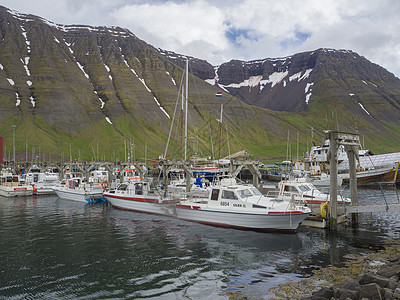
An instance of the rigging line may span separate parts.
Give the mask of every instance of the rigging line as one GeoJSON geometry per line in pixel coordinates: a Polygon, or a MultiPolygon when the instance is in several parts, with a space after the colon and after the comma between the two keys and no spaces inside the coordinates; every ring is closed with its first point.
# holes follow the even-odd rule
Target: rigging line
{"type": "Polygon", "coordinates": [[[172,120],[171,125],[167,142],[165,150],[164,157],[165,158],[167,154],[168,148],[169,143],[171,135],[175,117],[178,104],[179,100],[179,97],[183,83],[184,76],[184,72],[183,71],[180,86],[178,92],[177,99],[174,111],[173,119],[172,120]]]}

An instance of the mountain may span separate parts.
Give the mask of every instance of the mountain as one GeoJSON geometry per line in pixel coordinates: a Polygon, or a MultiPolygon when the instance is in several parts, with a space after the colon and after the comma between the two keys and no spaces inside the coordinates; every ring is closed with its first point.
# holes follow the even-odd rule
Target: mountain
{"type": "MultiPolygon", "coordinates": [[[[393,107],[376,118],[387,117],[387,113],[398,112],[400,101],[400,80],[380,66],[372,63],[365,58],[352,51],[347,50],[319,49],[314,51],[296,54],[292,56],[283,58],[271,58],[246,62],[237,60],[233,60],[216,67],[213,67],[205,61],[197,60],[193,65],[192,70],[194,74],[212,85],[217,86],[248,104],[279,111],[301,112],[308,111],[310,105],[329,95],[328,101],[339,101],[346,98],[348,102],[358,102],[360,107],[373,106],[375,99],[379,99],[383,102],[387,102],[393,107]]],[[[170,52],[163,52],[173,61],[182,66],[185,58],[170,52]]],[[[393,121],[399,121],[398,117],[393,121]]],[[[365,108],[364,112],[369,114],[365,108]]]]}
{"type": "MultiPolygon", "coordinates": [[[[110,160],[124,159],[129,152],[134,158],[157,157],[164,152],[172,121],[178,124],[179,113],[174,117],[186,57],[169,51],[157,49],[141,40],[128,30],[117,27],[96,27],[84,25],[65,25],[55,24],[37,16],[22,14],[0,6],[0,131],[9,154],[12,143],[12,125],[17,125],[15,132],[17,155],[25,159],[26,148],[30,158],[34,153],[56,157],[99,158],[110,160]]],[[[323,139],[322,130],[339,126],[340,130],[353,131],[356,122],[370,149],[378,153],[382,151],[397,151],[400,139],[400,80],[386,70],[351,51],[320,49],[312,52],[300,53],[287,58],[267,59],[248,62],[234,60],[215,67],[203,60],[189,57],[189,153],[217,157],[218,140],[222,140],[222,156],[244,149],[259,159],[279,159],[285,156],[289,132],[293,150],[299,134],[299,153],[306,152],[312,126],[319,131],[319,139],[323,139]],[[218,137],[221,104],[224,104],[223,127],[223,139],[218,137]],[[223,98],[215,98],[214,93],[224,90],[223,98]]],[[[179,155],[179,128],[173,126],[169,153],[172,158],[179,155]]]]}

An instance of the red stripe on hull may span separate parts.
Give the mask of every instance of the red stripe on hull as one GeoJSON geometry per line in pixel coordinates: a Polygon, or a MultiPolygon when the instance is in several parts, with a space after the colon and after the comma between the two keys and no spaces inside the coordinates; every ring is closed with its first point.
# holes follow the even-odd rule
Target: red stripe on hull
{"type": "Polygon", "coordinates": [[[122,196],[118,196],[106,194],[105,197],[107,197],[119,199],[130,201],[144,202],[149,203],[159,203],[158,199],[144,198],[126,197],[122,196]]]}
{"type": "Polygon", "coordinates": [[[289,212],[268,212],[268,215],[281,215],[296,214],[304,214],[304,212],[300,211],[293,211],[289,212]]]}
{"type": "Polygon", "coordinates": [[[200,210],[200,207],[198,206],[193,206],[187,205],[177,204],[176,207],[179,208],[187,209],[200,210]]]}

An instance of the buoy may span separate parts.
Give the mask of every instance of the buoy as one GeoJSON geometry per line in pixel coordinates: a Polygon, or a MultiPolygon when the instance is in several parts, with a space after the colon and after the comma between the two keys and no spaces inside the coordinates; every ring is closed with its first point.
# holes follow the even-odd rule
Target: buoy
{"type": "Polygon", "coordinates": [[[328,206],[328,202],[323,202],[325,203],[321,203],[320,207],[321,213],[321,217],[325,219],[327,218],[328,206]]]}

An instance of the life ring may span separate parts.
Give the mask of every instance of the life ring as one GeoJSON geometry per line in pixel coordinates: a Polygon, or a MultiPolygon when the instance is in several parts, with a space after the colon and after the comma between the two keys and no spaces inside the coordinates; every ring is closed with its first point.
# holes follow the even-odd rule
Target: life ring
{"type": "Polygon", "coordinates": [[[103,181],[101,184],[101,185],[103,189],[104,190],[108,189],[108,185],[109,186],[107,181],[103,181]]]}
{"type": "Polygon", "coordinates": [[[320,207],[321,213],[321,217],[325,219],[327,218],[328,206],[328,202],[323,202],[325,203],[321,203],[320,207]]]}

